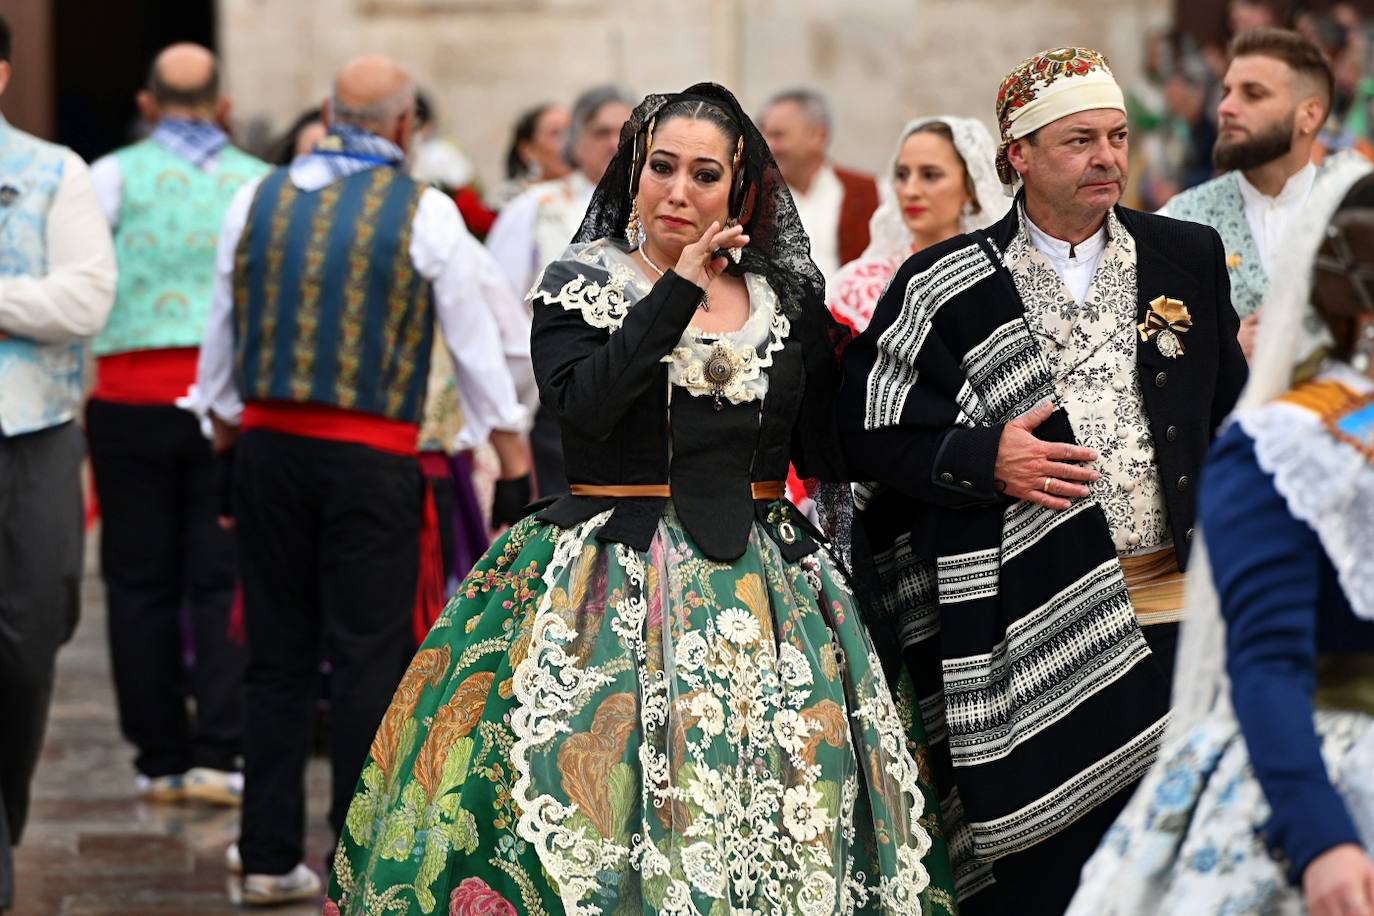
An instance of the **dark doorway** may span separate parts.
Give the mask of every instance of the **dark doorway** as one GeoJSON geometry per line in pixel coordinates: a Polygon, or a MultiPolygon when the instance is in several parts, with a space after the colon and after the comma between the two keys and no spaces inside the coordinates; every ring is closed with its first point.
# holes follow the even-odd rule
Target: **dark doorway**
{"type": "Polygon", "coordinates": [[[193,41],[215,49],[216,43],[215,0],[55,0],[52,24],[54,50],[55,120],[57,141],[70,147],[89,162],[136,138],[140,127],[134,95],[146,82],[148,64],[159,49],[178,41],[193,41]]]}

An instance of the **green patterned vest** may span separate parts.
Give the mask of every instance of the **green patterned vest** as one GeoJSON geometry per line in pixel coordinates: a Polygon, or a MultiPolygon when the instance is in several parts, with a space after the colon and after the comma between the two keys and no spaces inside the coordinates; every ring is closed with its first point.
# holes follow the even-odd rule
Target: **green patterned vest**
{"type": "Polygon", "coordinates": [[[1260,258],[1259,252],[1250,230],[1236,172],[1228,173],[1180,193],[1169,200],[1166,206],[1166,215],[1178,219],[1209,225],[1218,231],[1224,247],[1230,283],[1232,305],[1242,319],[1259,310],[1268,288],[1268,278],[1260,258]]]}
{"type": "Polygon", "coordinates": [[[232,147],[223,146],[213,173],[204,171],[150,139],[123,149],[115,154],[122,180],[121,204],[114,239],[119,271],[115,303],[104,331],[94,339],[93,350],[99,356],[139,350],[199,346],[210,306],[218,238],[225,210],[236,191],[245,183],[268,173],[268,165],[232,147]]]}

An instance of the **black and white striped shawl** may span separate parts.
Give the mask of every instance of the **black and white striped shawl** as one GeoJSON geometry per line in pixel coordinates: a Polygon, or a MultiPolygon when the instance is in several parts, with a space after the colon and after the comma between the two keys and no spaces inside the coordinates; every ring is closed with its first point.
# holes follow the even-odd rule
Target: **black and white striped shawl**
{"type": "MultiPolygon", "coordinates": [[[[961,898],[991,881],[991,861],[1047,839],[1139,779],[1154,760],[1167,717],[1168,684],[1153,662],[1132,610],[1104,513],[1090,498],[1061,513],[999,496],[992,475],[1002,425],[1054,394],[1053,382],[1024,318],[1024,304],[988,235],[960,236],[915,255],[898,273],[877,307],[872,323],[846,350],[840,421],[852,470],[882,482],[860,488],[856,546],[863,537],[877,567],[876,634],[897,629],[902,656],[913,673],[931,751],[961,898]]],[[[1072,430],[1060,410],[1036,431],[1041,439],[1073,442],[1072,430]]],[[[886,662],[901,664],[894,650],[886,662]]]]}

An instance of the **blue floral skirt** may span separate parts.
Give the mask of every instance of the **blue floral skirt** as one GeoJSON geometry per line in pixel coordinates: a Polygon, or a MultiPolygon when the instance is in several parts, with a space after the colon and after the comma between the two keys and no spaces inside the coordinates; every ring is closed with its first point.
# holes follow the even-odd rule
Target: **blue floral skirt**
{"type": "MultiPolygon", "coordinates": [[[[1245,742],[1234,718],[1204,721],[1161,758],[1085,867],[1082,882],[1066,916],[1132,916],[1136,914],[1194,916],[1284,916],[1305,914],[1301,890],[1287,881],[1285,864],[1268,849],[1263,834],[1271,811],[1251,766],[1245,742]]],[[[1353,785],[1361,768],[1349,765],[1357,747],[1366,752],[1374,733],[1374,718],[1360,713],[1321,711],[1314,719],[1332,784],[1349,800],[1365,789],[1353,785]]]]}

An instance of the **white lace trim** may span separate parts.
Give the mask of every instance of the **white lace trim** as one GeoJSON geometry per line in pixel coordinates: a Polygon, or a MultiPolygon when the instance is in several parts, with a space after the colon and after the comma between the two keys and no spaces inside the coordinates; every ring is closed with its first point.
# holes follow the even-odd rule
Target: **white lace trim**
{"type": "Polygon", "coordinates": [[[510,720],[515,739],[510,755],[517,778],[512,794],[520,809],[518,834],[534,847],[542,864],[550,872],[568,916],[598,916],[596,908],[580,905],[597,887],[596,874],[603,870],[620,871],[626,866],[627,850],[618,844],[566,826],[577,806],[563,804],[548,794],[537,794],[533,788],[530,763],[531,750],[552,744],[568,731],[568,714],[588,699],[593,692],[613,679],[593,668],[581,669],[565,649],[577,636],[553,607],[554,579],[573,561],[586,539],[609,519],[609,510],[561,534],[544,578],[548,586],[532,624],[529,651],[514,673],[513,692],[518,701],[510,720]]]}
{"type": "Polygon", "coordinates": [[[620,328],[629,310],[649,289],[640,274],[624,260],[610,257],[612,250],[605,241],[570,246],[559,261],[573,260],[600,268],[609,274],[607,282],[600,283],[580,274],[566,282],[556,294],[541,288],[547,267],[541,272],[525,301],[539,300],[572,311],[579,311],[589,325],[614,332],[620,328]]]}
{"type": "Polygon", "coordinates": [[[705,377],[705,365],[719,346],[727,348],[735,367],[734,375],[720,394],[734,404],[763,400],[768,390],[768,376],[762,371],[772,366],[774,353],[784,347],[790,330],[790,321],[778,307],[776,295],[764,277],[751,274],[745,277],[751,306],[749,318],[739,330],[722,334],[712,334],[690,326],[676,348],[662,360],[669,365],[669,381],[694,396],[713,396],[716,388],[705,377]]]}
{"type": "Polygon", "coordinates": [[[1236,415],[1236,420],[1254,441],[1259,467],[1273,476],[1276,488],[1295,517],[1312,527],[1335,569],[1342,588],[1356,616],[1374,622],[1374,467],[1358,450],[1326,433],[1320,418],[1310,411],[1280,400],[1236,415]]]}

